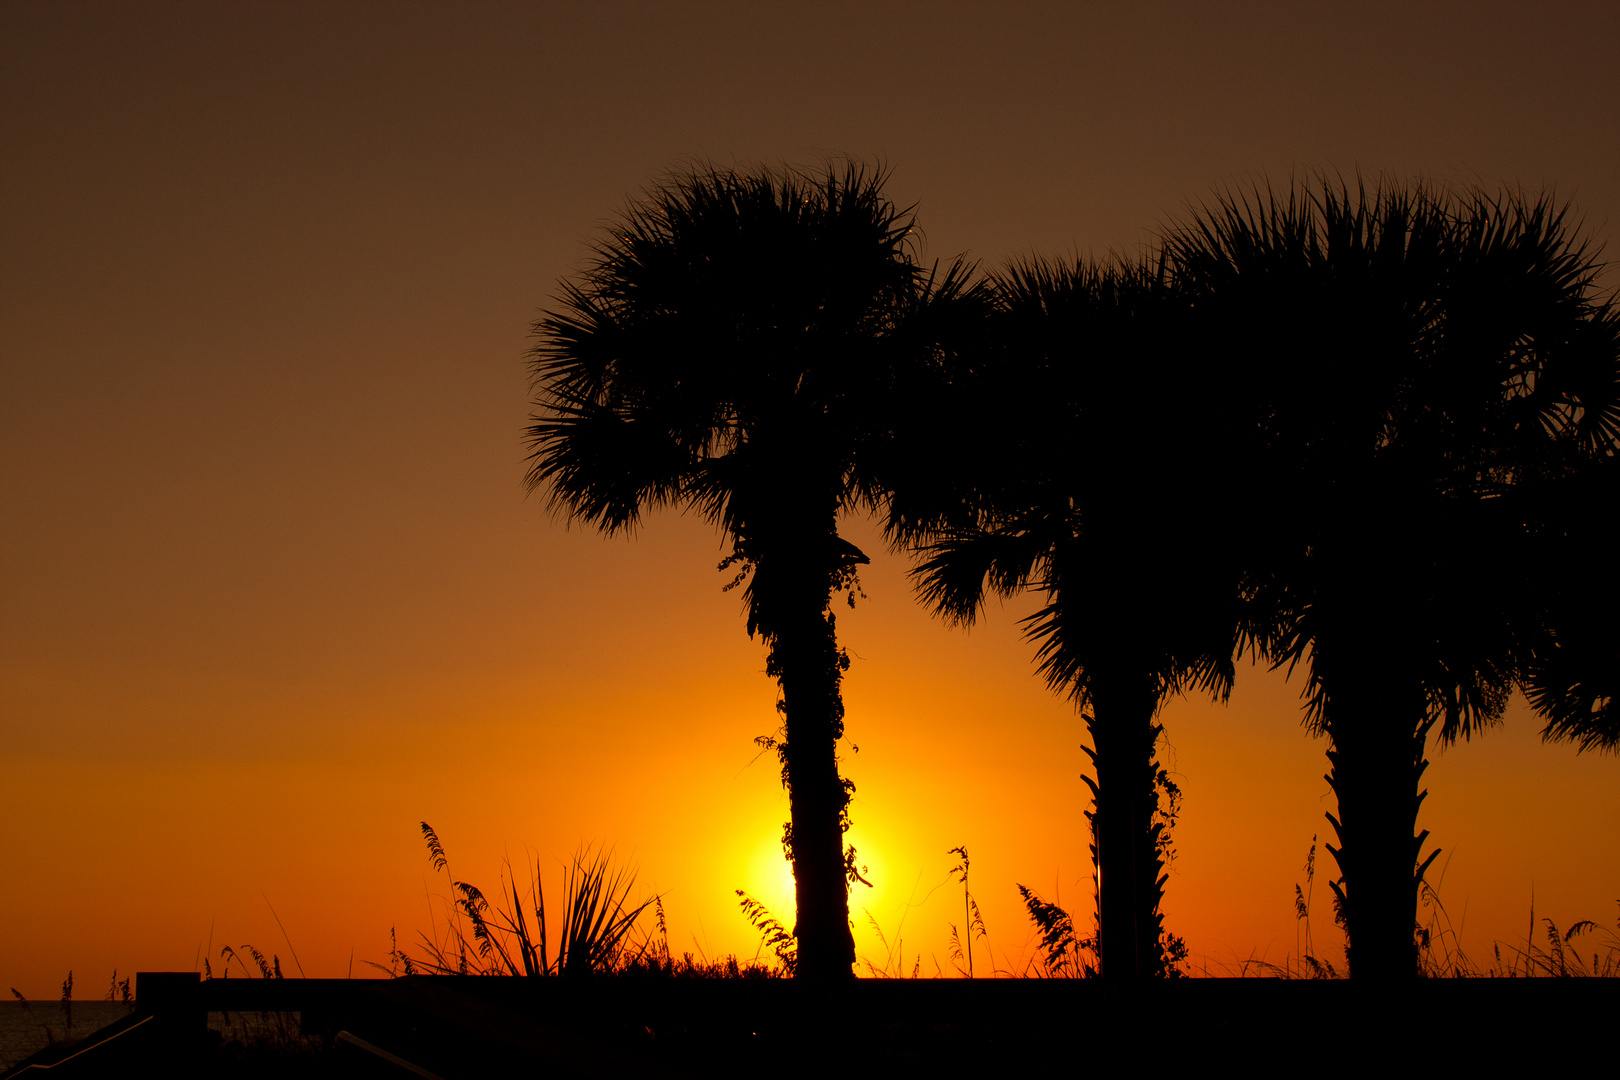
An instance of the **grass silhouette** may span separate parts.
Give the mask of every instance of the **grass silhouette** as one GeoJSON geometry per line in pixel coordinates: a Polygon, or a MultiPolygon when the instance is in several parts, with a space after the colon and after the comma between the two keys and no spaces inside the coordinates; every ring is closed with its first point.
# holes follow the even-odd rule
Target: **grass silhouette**
{"type": "Polygon", "coordinates": [[[1054,902],[1045,901],[1031,889],[1021,884],[1017,888],[1025,904],[1030,920],[1039,933],[1040,967],[1036,973],[1045,978],[1091,978],[1097,976],[1099,966],[1096,935],[1082,939],[1076,937],[1072,916],[1054,902]]]}
{"type": "Polygon", "coordinates": [[[563,871],[561,897],[563,914],[554,953],[539,862],[531,860],[521,881],[506,861],[494,903],[477,885],[453,877],[444,845],[429,823],[420,823],[432,869],[444,875],[451,891],[440,909],[443,919],[419,934],[420,944],[414,955],[401,948],[391,927],[389,963],[366,962],[393,977],[421,974],[440,975],[579,978],[597,976],[682,978],[778,978],[792,975],[796,956],[794,936],[761,904],[740,891],[744,913],[765,935],[778,960],[776,967],[727,956],[714,960],[688,951],[676,957],[670,949],[663,900],[659,894],[632,903],[636,872],[612,864],[611,851],[581,847],[563,871]],[[651,930],[642,925],[651,916],[651,930]]]}
{"type": "Polygon", "coordinates": [[[444,874],[451,890],[443,924],[420,933],[421,953],[413,958],[393,944],[389,974],[496,975],[536,977],[563,975],[575,977],[618,971],[644,960],[652,943],[651,935],[636,933],[639,919],[657,902],[661,922],[661,900],[656,896],[631,905],[629,898],[635,882],[635,871],[611,866],[611,852],[581,847],[563,873],[563,916],[554,954],[551,948],[542,875],[537,861],[531,861],[521,884],[509,861],[504,865],[496,902],[492,904],[480,887],[452,876],[443,843],[427,821],[420,824],[433,870],[444,874]]]}
{"type": "Polygon", "coordinates": [[[780,969],[784,975],[791,977],[797,971],[798,961],[797,941],[792,931],[779,920],[764,903],[752,897],[742,889],[737,889],[742,914],[761,935],[761,950],[768,949],[776,956],[780,969]]]}
{"type": "MultiPolygon", "coordinates": [[[[1438,882],[1423,881],[1419,894],[1419,906],[1425,921],[1414,925],[1414,937],[1421,979],[1537,978],[1620,978],[1620,917],[1612,928],[1592,919],[1579,919],[1561,930],[1553,918],[1536,918],[1533,892],[1528,917],[1528,930],[1522,944],[1492,943],[1492,961],[1481,965],[1463,950],[1460,923],[1454,923],[1440,893],[1445,873],[1443,867],[1438,882]]],[[[1314,836],[1305,866],[1305,886],[1295,885],[1295,917],[1302,926],[1303,946],[1296,936],[1296,953],[1279,965],[1252,958],[1240,962],[1238,974],[1293,979],[1342,979],[1347,973],[1328,960],[1316,955],[1309,926],[1317,841],[1314,836]]],[[[1335,895],[1335,923],[1342,929],[1344,924],[1335,895]]]]}
{"type": "MultiPolygon", "coordinates": [[[[741,1053],[805,1052],[803,1024],[782,1009],[789,989],[726,987],[737,980],[783,981],[792,974],[795,943],[788,926],[760,902],[739,889],[741,911],[762,935],[761,952],[776,953],[776,964],[671,953],[662,897],[633,901],[635,874],[585,847],[565,870],[562,903],[570,927],[553,953],[542,943],[547,923],[539,873],[533,872],[531,897],[505,873],[493,904],[479,888],[452,875],[442,841],[426,826],[430,861],[455,890],[413,956],[393,944],[391,965],[372,965],[391,975],[473,976],[486,990],[440,990],[508,1004],[516,1024],[545,1002],[545,1022],[610,1052],[687,1065],[741,1053]],[[541,984],[512,998],[499,984],[531,976],[551,976],[541,998],[541,984]],[[568,978],[568,953],[591,959],[590,983],[568,978]],[[721,981],[722,986],[678,988],[681,980],[721,981]],[[509,897],[527,903],[520,916],[509,897]]],[[[923,980],[920,951],[907,963],[897,931],[893,947],[874,917],[866,915],[886,955],[864,961],[869,992],[848,999],[865,1005],[844,1018],[851,1060],[906,1067],[927,1063],[956,1068],[1010,1054],[1025,1065],[1052,1064],[1045,1032],[1074,1006],[1101,1010],[1104,1042],[1128,1041],[1144,1022],[1101,985],[1037,988],[1038,983],[1092,981],[1096,974],[1096,940],[1079,936],[1073,914],[1024,885],[1017,886],[1034,931],[1032,954],[998,956],[980,919],[973,925],[992,961],[975,986],[961,960],[923,980]],[[912,980],[910,988],[872,986],[894,980],[912,980]]],[[[1566,925],[1531,912],[1524,942],[1494,944],[1490,963],[1478,964],[1461,948],[1461,929],[1446,911],[1437,881],[1422,892],[1426,924],[1414,928],[1423,980],[1435,987],[1434,1005],[1454,1019],[1497,997],[1458,996],[1438,985],[1499,979],[1540,984],[1533,997],[1500,998],[1544,1008],[1591,1010],[1610,998],[1592,997],[1571,980],[1620,977],[1620,918],[1610,925],[1586,918],[1566,925]]],[[[1194,1042],[1265,1015],[1302,1017],[1319,1003],[1342,1000],[1286,983],[1343,979],[1342,969],[1308,952],[1277,965],[1252,958],[1220,973],[1274,986],[1191,994],[1161,990],[1152,1026],[1164,1038],[1194,1042]]],[[[327,1028],[295,1011],[209,1012],[207,1058],[231,1075],[339,1075],[355,1061],[327,1028]]],[[[72,974],[65,979],[56,1025],[42,1023],[44,1009],[11,991],[37,1031],[11,1052],[70,1053],[105,1019],[71,1028],[72,974]]],[[[225,946],[218,975],[203,957],[204,975],[278,981],[287,977],[278,957],[249,945],[225,946]]],[[[130,982],[114,973],[101,1008],[130,1002],[130,982]]],[[[1295,892],[1308,918],[1315,859],[1307,859],[1305,887],[1295,892]]],[[[964,883],[960,862],[935,887],[964,883]]],[[[396,1034],[402,1021],[375,1018],[396,1034]]],[[[970,917],[976,907],[972,892],[964,891],[970,917]]]]}

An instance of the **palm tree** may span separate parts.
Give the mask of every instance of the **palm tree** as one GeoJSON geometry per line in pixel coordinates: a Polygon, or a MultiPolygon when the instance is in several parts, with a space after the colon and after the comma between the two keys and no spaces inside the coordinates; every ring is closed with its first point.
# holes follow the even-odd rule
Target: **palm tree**
{"type": "Polygon", "coordinates": [[[1532,556],[1548,569],[1543,608],[1529,647],[1523,686],[1531,705],[1547,722],[1542,737],[1548,741],[1574,741],[1579,751],[1620,749],[1620,584],[1620,560],[1614,559],[1611,518],[1620,501],[1620,458],[1612,448],[1548,488],[1549,511],[1538,519],[1551,522],[1532,556]]]}
{"type": "Polygon", "coordinates": [[[1155,757],[1159,707],[1171,695],[1192,688],[1224,699],[1233,681],[1233,658],[1244,635],[1240,560],[1236,556],[1246,497],[1229,480],[1244,450],[1240,403],[1227,401],[1224,373],[1203,363],[1187,335],[1187,313],[1172,282],[1153,266],[1028,263],[1014,266],[995,281],[1001,302],[985,344],[954,372],[955,392],[983,426],[968,452],[937,439],[928,457],[948,461],[955,492],[923,484],[897,483],[892,508],[898,535],[923,547],[917,573],[924,601],[954,622],[971,624],[990,590],[1004,595],[1035,588],[1046,602],[1025,628],[1048,684],[1076,700],[1091,738],[1093,857],[1097,866],[1100,974],[1115,982],[1171,973],[1161,911],[1166,817],[1159,796],[1167,776],[1155,757]]]}
{"type": "Polygon", "coordinates": [[[625,212],[577,279],[562,284],[561,308],[537,322],[533,369],[540,412],[527,434],[533,451],[529,485],[548,490],[552,509],[611,533],[632,530],[646,511],[667,506],[693,507],[722,529],[733,545],[726,562],[746,578],[747,632],[764,638],[768,671],[780,687],[784,736],[776,745],[792,811],[782,839],[796,879],[798,975],[814,979],[849,978],[854,957],[846,890],[856,864],[843,842],[853,784],[839,775],[837,745],[845,726],[839,682],[850,661],[837,644],[830,598],[850,585],[867,556],[837,534],[840,515],[878,500],[871,464],[887,437],[899,368],[932,359],[915,334],[933,303],[958,291],[964,273],[958,265],[937,282],[913,261],[913,216],[882,195],[884,175],[850,164],[815,175],[783,169],[742,173],[702,167],[670,178],[625,212]]]}
{"type": "Polygon", "coordinates": [[[1275,498],[1265,527],[1278,537],[1256,597],[1275,617],[1266,647],[1276,664],[1308,668],[1308,726],[1328,736],[1339,880],[1334,885],[1355,978],[1398,981],[1416,975],[1415,911],[1418,886],[1436,851],[1418,862],[1428,832],[1415,833],[1427,736],[1436,723],[1447,742],[1497,723],[1546,619],[1547,568],[1540,559],[1551,480],[1615,440],[1616,355],[1591,297],[1596,264],[1571,232],[1566,213],[1544,198],[1453,196],[1421,184],[1356,191],[1326,181],[1286,193],[1223,200],[1170,238],[1172,260],[1219,348],[1243,359],[1249,392],[1262,406],[1275,498]]]}

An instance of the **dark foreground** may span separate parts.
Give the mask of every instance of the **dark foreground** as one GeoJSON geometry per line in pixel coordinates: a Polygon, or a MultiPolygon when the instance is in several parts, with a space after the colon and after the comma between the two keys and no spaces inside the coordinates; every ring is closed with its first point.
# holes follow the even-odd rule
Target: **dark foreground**
{"type": "Polygon", "coordinates": [[[1121,993],[1094,982],[1043,980],[868,980],[827,991],[779,980],[605,979],[590,982],[418,976],[394,980],[211,980],[188,974],[141,973],[134,1013],[69,1047],[53,1047],[7,1071],[3,1077],[131,1075],[289,1077],[471,1077],[507,1074],[582,1077],[774,1075],[1003,1075],[1037,1069],[1059,1074],[1128,1068],[1164,1072],[1221,1065],[1268,1072],[1551,1064],[1585,1040],[1595,1048],[1609,1044],[1620,1003],[1620,981],[1587,979],[1431,980],[1401,992],[1378,992],[1346,982],[1198,978],[1121,993]]]}

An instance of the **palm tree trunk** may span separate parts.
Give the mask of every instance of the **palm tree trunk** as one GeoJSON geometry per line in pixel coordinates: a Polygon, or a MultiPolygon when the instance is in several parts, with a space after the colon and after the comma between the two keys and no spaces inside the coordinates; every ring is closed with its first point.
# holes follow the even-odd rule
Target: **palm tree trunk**
{"type": "Polygon", "coordinates": [[[839,775],[836,745],[844,730],[840,682],[849,661],[838,647],[829,600],[837,565],[829,566],[826,541],[796,550],[781,552],[775,565],[756,567],[756,587],[770,574],[773,616],[767,638],[770,647],[767,672],[779,681],[785,736],[779,748],[791,811],[783,840],[793,866],[796,900],[797,977],[813,981],[851,979],[855,955],[849,915],[843,839],[850,787],[839,775]]]}
{"type": "Polygon", "coordinates": [[[1347,958],[1353,979],[1384,983],[1414,980],[1418,972],[1418,953],[1415,934],[1418,890],[1425,870],[1439,849],[1420,865],[1417,860],[1428,831],[1414,835],[1419,808],[1427,793],[1418,788],[1428,763],[1423,757],[1430,725],[1420,692],[1380,693],[1369,687],[1333,698],[1325,712],[1325,727],[1330,739],[1328,781],[1337,799],[1338,816],[1328,815],[1339,843],[1326,845],[1338,864],[1341,880],[1331,883],[1347,933],[1347,958]]]}
{"type": "Polygon", "coordinates": [[[1158,806],[1154,749],[1161,728],[1153,721],[1158,699],[1150,680],[1094,670],[1089,685],[1092,713],[1086,719],[1094,747],[1087,750],[1096,772],[1096,781],[1085,778],[1093,793],[1093,853],[1098,875],[1099,949],[1102,976],[1109,981],[1128,982],[1155,977],[1163,972],[1160,905],[1164,880],[1154,816],[1158,806]]]}

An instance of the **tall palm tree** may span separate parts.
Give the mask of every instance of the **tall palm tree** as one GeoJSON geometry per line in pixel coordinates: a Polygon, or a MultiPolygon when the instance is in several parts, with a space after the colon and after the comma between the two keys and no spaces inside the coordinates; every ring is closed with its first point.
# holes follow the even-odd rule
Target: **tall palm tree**
{"type": "Polygon", "coordinates": [[[744,594],[749,634],[764,638],[768,673],[778,681],[784,734],[777,747],[791,807],[782,840],[796,880],[798,975],[814,979],[849,978],[854,960],[847,891],[854,855],[843,846],[853,784],[839,775],[837,745],[845,727],[840,682],[849,660],[837,644],[830,598],[848,585],[867,556],[837,534],[840,515],[878,499],[870,462],[887,438],[899,368],[932,359],[914,331],[935,301],[950,297],[964,278],[959,265],[936,281],[913,261],[913,216],[882,195],[883,175],[850,163],[815,175],[783,169],[740,172],[701,167],[666,180],[623,214],[579,277],[562,285],[561,308],[537,322],[533,367],[539,413],[527,433],[533,452],[529,484],[547,490],[553,509],[612,533],[631,530],[648,510],[670,506],[693,507],[732,540],[727,561],[749,579],[744,594]]]}
{"type": "Polygon", "coordinates": [[[1245,451],[1240,402],[1227,401],[1225,375],[1204,360],[1188,336],[1188,313],[1171,281],[1152,265],[1029,263],[1013,266],[995,281],[1001,302],[985,341],[954,372],[955,393],[981,429],[968,452],[937,439],[931,457],[948,461],[956,490],[898,482],[891,507],[897,534],[923,547],[917,572],[924,600],[953,621],[972,623],[990,590],[1005,595],[1034,588],[1046,602],[1025,626],[1048,684],[1076,700],[1091,736],[1093,857],[1097,866],[1100,974],[1114,982],[1170,973],[1160,906],[1165,883],[1157,711],[1169,695],[1194,688],[1224,699],[1232,684],[1234,655],[1244,635],[1241,566],[1236,554],[1246,495],[1230,479],[1245,451]]]}
{"type": "MultiPolygon", "coordinates": [[[[1547,722],[1542,736],[1549,741],[1575,741],[1579,750],[1620,750],[1620,560],[1614,559],[1612,517],[1620,501],[1620,456],[1612,446],[1579,469],[1549,485],[1546,500],[1551,506],[1537,518],[1549,523],[1531,556],[1548,569],[1540,618],[1530,639],[1523,686],[1531,705],[1547,722]]],[[[1610,320],[1620,315],[1610,303],[1610,320]]],[[[1614,340],[1620,340],[1620,331],[1611,331],[1614,340]]]]}
{"type": "Polygon", "coordinates": [[[1286,192],[1223,200],[1170,238],[1173,262],[1219,348],[1243,360],[1250,395],[1261,404],[1276,494],[1266,524],[1279,539],[1257,596],[1277,617],[1267,649],[1278,664],[1307,666],[1309,727],[1328,736],[1339,880],[1333,886],[1348,933],[1352,975],[1373,980],[1412,979],[1419,959],[1414,936],[1417,890],[1434,851],[1419,862],[1427,832],[1415,834],[1428,733],[1438,723],[1442,741],[1462,738],[1498,722],[1544,617],[1547,568],[1536,561],[1549,481],[1615,438],[1616,373],[1613,347],[1596,330],[1591,253],[1572,236],[1566,213],[1547,200],[1450,194],[1421,184],[1356,190],[1325,181],[1286,192]]]}

